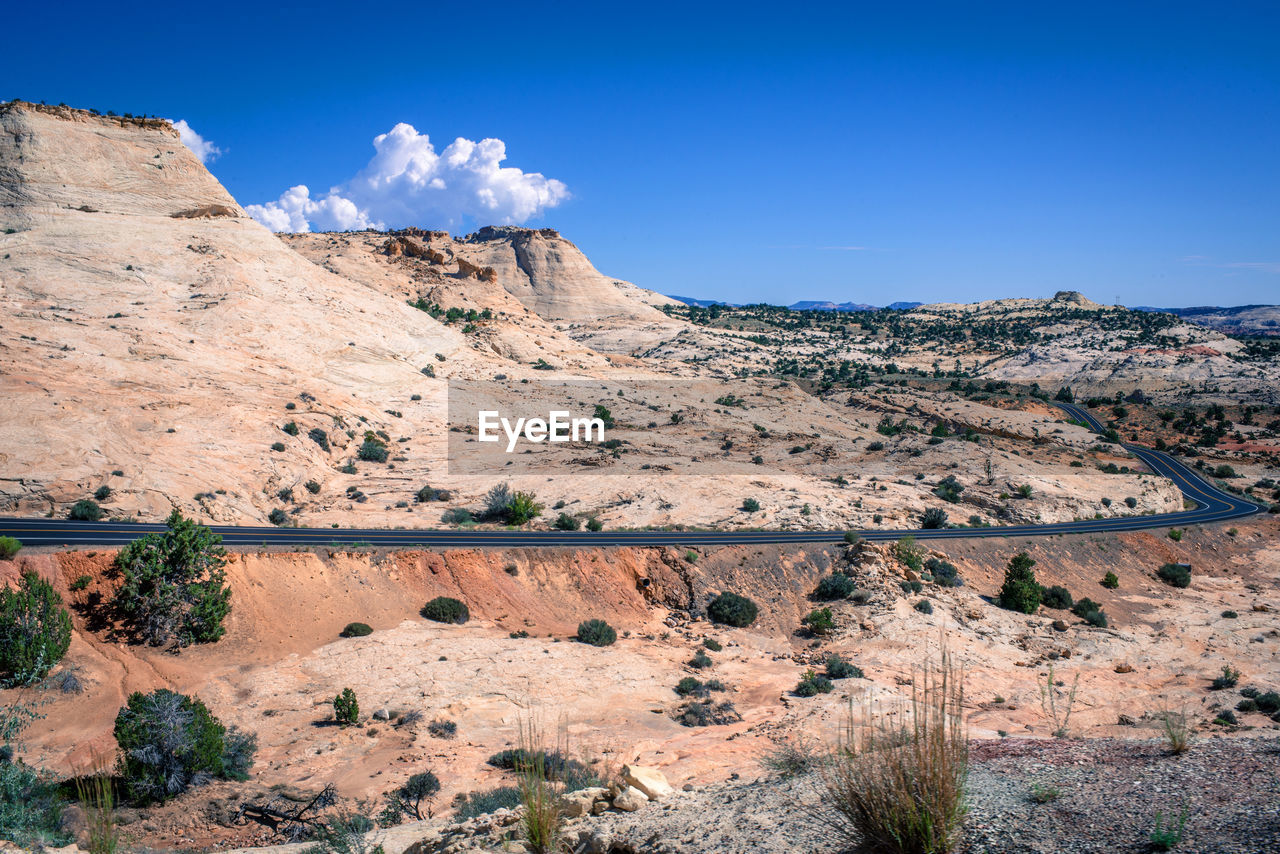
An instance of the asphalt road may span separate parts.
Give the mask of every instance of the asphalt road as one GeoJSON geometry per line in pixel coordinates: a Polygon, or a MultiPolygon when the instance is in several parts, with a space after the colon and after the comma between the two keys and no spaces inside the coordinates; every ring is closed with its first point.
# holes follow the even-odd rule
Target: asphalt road
{"type": "MultiPolygon", "coordinates": [[[[228,546],[366,544],[373,546],[478,547],[527,547],[629,545],[634,546],[823,543],[844,541],[845,531],[722,531],[628,531],[576,532],[501,530],[495,531],[418,529],[414,530],[212,526],[228,546]]],[[[918,539],[1047,536],[1140,530],[1235,520],[1260,512],[1256,505],[1221,491],[1171,455],[1128,443],[1124,446],[1153,472],[1170,479],[1197,508],[1177,513],[1033,525],[925,530],[901,529],[857,532],[865,539],[875,541],[895,540],[910,533],[918,539]]],[[[81,546],[125,544],[147,532],[164,530],[164,525],[0,517],[0,535],[14,536],[27,545],[81,546]]],[[[1101,433],[1105,426],[1080,405],[1056,403],[1071,416],[1101,433]]]]}

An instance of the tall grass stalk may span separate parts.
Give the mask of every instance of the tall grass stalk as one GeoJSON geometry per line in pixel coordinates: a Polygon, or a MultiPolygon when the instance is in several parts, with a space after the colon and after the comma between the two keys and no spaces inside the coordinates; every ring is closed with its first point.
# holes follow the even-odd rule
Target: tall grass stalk
{"type": "MultiPolygon", "coordinates": [[[[547,779],[546,757],[549,751],[542,728],[531,714],[519,722],[519,746],[527,759],[517,764],[518,786],[524,811],[521,821],[524,838],[529,848],[538,854],[547,854],[556,850],[560,842],[563,820],[556,783],[547,779]]],[[[567,734],[558,749],[561,756],[568,756],[567,734]]]]}
{"type": "Polygon", "coordinates": [[[102,752],[95,750],[88,766],[74,779],[77,797],[85,817],[87,829],[87,847],[90,854],[115,854],[121,848],[122,838],[120,829],[116,826],[114,814],[116,803],[113,778],[111,774],[112,764],[110,757],[102,752]]]}
{"type": "Polygon", "coordinates": [[[946,854],[958,844],[967,808],[965,794],[968,771],[967,734],[963,723],[964,681],[963,672],[944,649],[938,666],[928,665],[914,676],[910,703],[900,721],[867,705],[863,724],[857,723],[852,705],[830,763],[821,768],[823,789],[851,844],[901,854],[946,854]]]}
{"type": "Polygon", "coordinates": [[[1076,673],[1072,684],[1065,697],[1060,704],[1058,687],[1055,680],[1054,664],[1050,663],[1045,682],[1040,687],[1043,712],[1054,724],[1052,733],[1055,738],[1066,738],[1069,733],[1069,722],[1078,691],[1079,673],[1076,673]]]}

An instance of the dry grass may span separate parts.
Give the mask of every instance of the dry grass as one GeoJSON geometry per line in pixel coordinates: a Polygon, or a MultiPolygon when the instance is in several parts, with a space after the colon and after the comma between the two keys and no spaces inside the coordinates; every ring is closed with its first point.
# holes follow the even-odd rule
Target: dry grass
{"type": "Polygon", "coordinates": [[[852,707],[831,763],[821,770],[829,807],[837,814],[851,844],[901,854],[946,854],[958,844],[966,812],[965,793],[968,769],[968,745],[963,720],[963,674],[944,649],[938,666],[927,666],[914,678],[911,701],[902,724],[882,713],[877,715],[868,705],[864,723],[857,724],[852,707]]]}
{"type": "Polygon", "coordinates": [[[1040,685],[1042,708],[1047,717],[1052,721],[1053,728],[1052,733],[1055,738],[1066,738],[1069,733],[1069,723],[1078,690],[1079,673],[1076,674],[1072,684],[1064,697],[1060,698],[1059,687],[1056,683],[1054,665],[1050,663],[1044,684],[1040,685]]]}
{"type": "Polygon", "coordinates": [[[1165,708],[1159,713],[1160,727],[1170,752],[1176,755],[1181,755],[1189,750],[1194,740],[1195,734],[1191,727],[1190,720],[1184,711],[1176,712],[1165,708]]]}

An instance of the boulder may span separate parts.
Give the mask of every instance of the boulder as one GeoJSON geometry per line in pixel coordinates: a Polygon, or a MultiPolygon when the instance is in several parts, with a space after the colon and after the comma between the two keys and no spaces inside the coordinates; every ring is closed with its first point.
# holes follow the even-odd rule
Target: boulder
{"type": "Polygon", "coordinates": [[[649,800],[648,796],[639,789],[632,786],[629,786],[613,799],[613,808],[623,811],[633,812],[645,806],[649,800]]]}
{"type": "Polygon", "coordinates": [[[672,794],[675,790],[656,767],[626,765],[622,770],[622,777],[629,785],[641,791],[651,800],[660,800],[672,794]]]}

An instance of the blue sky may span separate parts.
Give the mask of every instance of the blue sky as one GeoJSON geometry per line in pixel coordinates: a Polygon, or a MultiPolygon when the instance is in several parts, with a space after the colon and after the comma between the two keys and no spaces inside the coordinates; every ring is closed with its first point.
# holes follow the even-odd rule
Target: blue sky
{"type": "MultiPolygon", "coordinates": [[[[544,183],[527,225],[553,225],[582,248],[602,271],[660,291],[743,302],[812,299],[864,302],[967,300],[1079,290],[1100,302],[1164,305],[1280,303],[1280,8],[1266,3],[783,4],[326,4],[299,5],[22,4],[6,12],[6,30],[28,35],[7,41],[0,96],[180,118],[223,151],[208,166],[243,204],[267,204],[300,183],[317,199],[334,186],[371,220],[398,226],[403,215],[438,219],[415,224],[465,231],[488,222],[460,197],[437,204],[421,193],[408,203],[353,180],[374,155],[373,139],[402,122],[427,135],[438,154],[456,138],[503,140],[517,190],[530,189],[532,172],[563,183],[564,193],[544,183]]],[[[455,189],[466,169],[443,175],[455,189]]]]}

